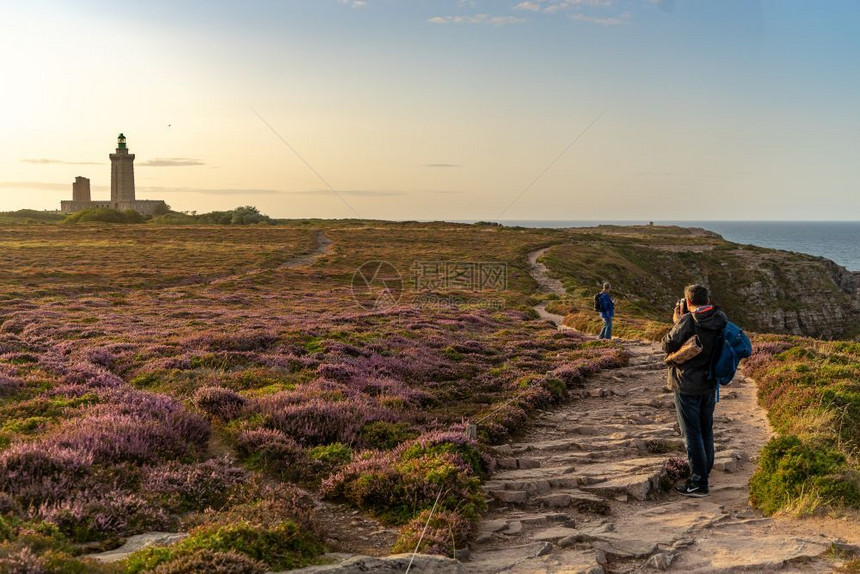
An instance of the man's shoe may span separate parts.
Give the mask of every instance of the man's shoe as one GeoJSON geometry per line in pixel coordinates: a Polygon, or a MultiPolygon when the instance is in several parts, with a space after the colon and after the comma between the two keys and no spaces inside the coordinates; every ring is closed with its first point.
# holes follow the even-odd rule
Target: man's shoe
{"type": "Polygon", "coordinates": [[[688,482],[681,486],[675,486],[674,491],[683,496],[695,498],[700,498],[707,497],[709,493],[708,486],[699,485],[692,482],[688,482]]]}

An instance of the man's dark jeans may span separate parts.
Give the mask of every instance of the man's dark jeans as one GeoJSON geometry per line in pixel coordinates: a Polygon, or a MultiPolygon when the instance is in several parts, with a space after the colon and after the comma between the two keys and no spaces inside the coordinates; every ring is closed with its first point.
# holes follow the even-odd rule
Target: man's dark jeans
{"type": "Polygon", "coordinates": [[[685,442],[692,475],[691,479],[694,483],[707,486],[709,473],[713,466],[714,456],[713,427],[713,417],[716,401],[714,392],[703,395],[685,395],[675,392],[674,399],[680,428],[685,442]]]}

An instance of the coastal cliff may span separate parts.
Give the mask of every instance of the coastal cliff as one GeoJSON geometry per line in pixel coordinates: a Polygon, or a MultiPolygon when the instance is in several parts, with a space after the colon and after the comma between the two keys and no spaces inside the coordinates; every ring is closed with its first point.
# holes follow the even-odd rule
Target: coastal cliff
{"type": "Polygon", "coordinates": [[[620,312],[648,319],[667,321],[674,303],[681,297],[685,284],[701,282],[711,287],[714,302],[723,308],[734,321],[751,331],[805,335],[823,338],[854,337],[860,333],[860,273],[852,272],[824,258],[733,243],[712,232],[700,229],[656,226],[630,227],[601,226],[582,230],[570,230],[568,242],[554,246],[545,253],[544,261],[552,273],[563,282],[572,300],[558,304],[561,312],[580,313],[602,281],[611,281],[620,312]]]}

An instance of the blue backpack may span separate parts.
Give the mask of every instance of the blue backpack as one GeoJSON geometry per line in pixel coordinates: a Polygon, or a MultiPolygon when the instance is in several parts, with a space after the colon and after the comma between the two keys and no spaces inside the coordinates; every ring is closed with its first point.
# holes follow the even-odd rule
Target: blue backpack
{"type": "Polygon", "coordinates": [[[751,341],[741,328],[728,321],[718,340],[713,359],[710,367],[709,380],[718,385],[728,385],[733,379],[741,359],[750,357],[752,350],[751,341]]]}

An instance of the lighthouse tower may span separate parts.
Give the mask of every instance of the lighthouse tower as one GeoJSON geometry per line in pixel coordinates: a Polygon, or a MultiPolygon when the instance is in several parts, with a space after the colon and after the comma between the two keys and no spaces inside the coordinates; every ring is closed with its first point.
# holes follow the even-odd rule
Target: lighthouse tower
{"type": "Polygon", "coordinates": [[[135,193],[134,172],[133,163],[136,155],[129,153],[126,144],[126,138],[121,132],[118,137],[118,146],[114,153],[109,155],[111,162],[111,202],[113,207],[118,208],[120,203],[130,202],[134,202],[136,198],[135,193]]]}

